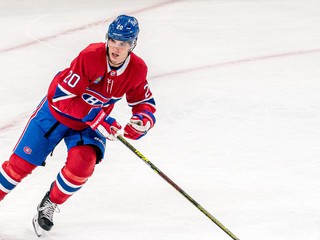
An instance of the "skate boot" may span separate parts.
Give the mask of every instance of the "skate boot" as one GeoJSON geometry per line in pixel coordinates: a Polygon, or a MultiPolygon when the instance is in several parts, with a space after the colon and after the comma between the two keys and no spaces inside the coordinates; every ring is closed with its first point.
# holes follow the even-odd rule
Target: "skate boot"
{"type": "Polygon", "coordinates": [[[39,238],[43,234],[43,230],[50,231],[54,224],[53,223],[53,216],[54,212],[58,212],[60,211],[57,205],[57,204],[51,202],[50,197],[49,199],[50,192],[47,192],[46,194],[37,208],[38,213],[34,216],[33,221],[33,225],[36,233],[39,238]]]}

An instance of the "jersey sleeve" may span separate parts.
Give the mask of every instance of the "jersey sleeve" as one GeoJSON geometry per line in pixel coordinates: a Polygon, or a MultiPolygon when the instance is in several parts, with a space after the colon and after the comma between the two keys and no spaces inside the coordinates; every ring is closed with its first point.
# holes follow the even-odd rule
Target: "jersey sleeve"
{"type": "Polygon", "coordinates": [[[147,68],[145,65],[141,70],[139,76],[137,76],[138,80],[136,82],[138,83],[131,90],[127,92],[126,97],[129,106],[132,107],[132,113],[135,114],[146,110],[147,111],[154,113],[156,110],[156,104],[149,84],[146,78],[147,76],[147,68]]]}

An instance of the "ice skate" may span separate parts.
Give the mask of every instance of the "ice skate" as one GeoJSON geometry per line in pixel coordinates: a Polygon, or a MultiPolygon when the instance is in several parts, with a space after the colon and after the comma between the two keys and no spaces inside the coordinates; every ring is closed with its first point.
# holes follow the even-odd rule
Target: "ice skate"
{"type": "Polygon", "coordinates": [[[59,209],[57,205],[57,204],[51,202],[50,198],[49,197],[50,192],[47,192],[46,194],[37,208],[38,213],[33,217],[33,226],[36,233],[39,238],[42,234],[44,229],[46,232],[51,230],[54,224],[53,223],[53,215],[55,211],[59,213],[59,209]]]}

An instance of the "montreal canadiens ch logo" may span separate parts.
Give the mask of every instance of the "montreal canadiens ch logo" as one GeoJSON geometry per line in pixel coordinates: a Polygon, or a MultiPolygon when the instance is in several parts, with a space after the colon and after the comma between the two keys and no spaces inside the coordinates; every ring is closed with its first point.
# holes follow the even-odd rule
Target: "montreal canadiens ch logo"
{"type": "Polygon", "coordinates": [[[82,99],[88,103],[89,104],[93,106],[102,106],[103,104],[104,103],[97,98],[96,97],[86,93],[85,92],[82,96],[82,99]]]}
{"type": "Polygon", "coordinates": [[[26,146],[23,148],[23,151],[27,154],[31,154],[32,153],[32,149],[30,147],[26,146]]]}

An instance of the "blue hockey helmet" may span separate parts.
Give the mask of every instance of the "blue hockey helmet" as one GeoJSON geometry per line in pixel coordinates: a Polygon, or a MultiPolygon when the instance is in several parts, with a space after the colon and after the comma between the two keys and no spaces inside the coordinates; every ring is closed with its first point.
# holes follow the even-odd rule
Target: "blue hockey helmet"
{"type": "Polygon", "coordinates": [[[131,50],[135,47],[137,40],[139,32],[139,25],[137,19],[131,16],[125,15],[120,15],[110,24],[108,30],[106,38],[108,39],[112,39],[127,42],[131,45],[131,50]]]}

